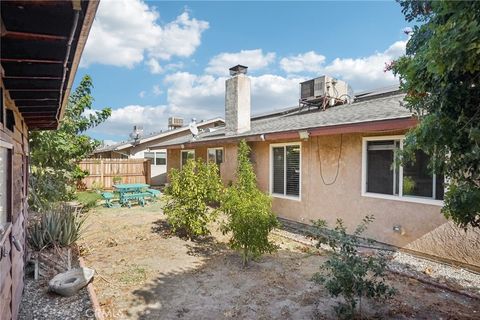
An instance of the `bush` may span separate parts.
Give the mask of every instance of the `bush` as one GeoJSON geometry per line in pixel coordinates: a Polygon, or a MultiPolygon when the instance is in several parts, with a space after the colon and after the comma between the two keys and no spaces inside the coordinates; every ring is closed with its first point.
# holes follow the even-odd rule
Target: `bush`
{"type": "Polygon", "coordinates": [[[232,232],[232,237],[230,241],[231,248],[242,252],[243,264],[245,267],[251,258],[255,258],[266,252],[270,253],[276,250],[277,246],[272,242],[269,241],[268,236],[271,230],[278,226],[278,221],[273,213],[271,209],[271,201],[270,197],[257,188],[256,177],[252,165],[249,160],[249,154],[250,150],[245,141],[241,141],[239,147],[236,177],[236,182],[230,187],[226,191],[221,204],[221,208],[227,215],[227,222],[222,227],[223,233],[232,232]]]}
{"type": "Polygon", "coordinates": [[[345,301],[337,304],[334,309],[339,318],[348,319],[354,318],[357,305],[359,305],[359,312],[361,316],[361,301],[362,297],[371,298],[377,300],[382,300],[390,297],[395,293],[395,289],[385,284],[386,260],[383,255],[373,256],[363,256],[359,254],[358,249],[361,234],[365,231],[369,223],[373,220],[373,216],[366,216],[352,235],[347,234],[346,229],[342,220],[338,219],[334,230],[326,230],[326,224],[324,220],[319,220],[313,224],[317,231],[318,246],[324,243],[328,244],[334,251],[321,268],[321,272],[315,274],[313,280],[324,285],[332,297],[342,296],[345,301]]]}
{"type": "Polygon", "coordinates": [[[86,217],[72,208],[65,206],[57,206],[57,207],[47,212],[39,213],[37,217],[33,217],[32,222],[28,230],[28,236],[29,242],[33,249],[38,250],[57,245],[60,246],[70,246],[79,239],[83,231],[83,228],[86,217]]]}
{"type": "Polygon", "coordinates": [[[213,163],[204,163],[200,158],[198,161],[190,160],[183,166],[182,170],[178,170],[172,169],[170,173],[170,184],[166,189],[166,203],[164,210],[167,220],[175,232],[184,231],[189,238],[209,234],[207,224],[215,219],[216,215],[216,211],[209,208],[208,206],[218,202],[223,187],[220,178],[217,165],[213,163]]]}

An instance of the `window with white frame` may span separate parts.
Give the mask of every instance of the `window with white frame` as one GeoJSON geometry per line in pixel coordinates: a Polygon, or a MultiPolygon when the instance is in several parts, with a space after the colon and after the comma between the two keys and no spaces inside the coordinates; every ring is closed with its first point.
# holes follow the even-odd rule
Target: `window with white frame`
{"type": "Polygon", "coordinates": [[[223,148],[219,147],[221,148],[208,148],[207,153],[207,162],[212,162],[218,164],[216,165],[221,165],[219,164],[223,163],[224,153],[223,148]]]}
{"type": "Polygon", "coordinates": [[[270,192],[274,195],[287,197],[300,198],[300,188],[301,166],[301,147],[299,143],[289,143],[291,144],[275,145],[271,145],[270,184],[270,192]]]}
{"type": "Polygon", "coordinates": [[[399,164],[396,156],[396,152],[403,147],[403,136],[395,136],[393,137],[372,137],[364,138],[363,143],[363,193],[366,195],[382,195],[411,201],[420,200],[443,200],[444,192],[444,175],[432,173],[428,167],[429,157],[421,150],[416,151],[414,161],[404,166],[399,164]]]}
{"type": "Polygon", "coordinates": [[[186,164],[188,160],[193,159],[195,159],[195,151],[193,150],[182,150],[181,153],[181,167],[186,164]]]}
{"type": "Polygon", "coordinates": [[[159,152],[146,152],[144,153],[144,157],[145,159],[149,159],[151,161],[151,165],[166,165],[166,152],[162,151],[157,151],[159,152]]]}

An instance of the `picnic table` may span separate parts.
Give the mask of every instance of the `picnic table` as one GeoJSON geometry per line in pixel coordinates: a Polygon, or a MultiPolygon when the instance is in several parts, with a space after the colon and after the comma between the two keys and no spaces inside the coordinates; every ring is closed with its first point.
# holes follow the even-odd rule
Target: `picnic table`
{"type": "Polygon", "coordinates": [[[131,207],[130,200],[136,200],[140,205],[144,206],[146,202],[146,197],[152,197],[152,192],[148,189],[150,185],[142,183],[137,183],[133,184],[118,184],[112,185],[119,194],[119,201],[122,206],[126,206],[131,207]]]}

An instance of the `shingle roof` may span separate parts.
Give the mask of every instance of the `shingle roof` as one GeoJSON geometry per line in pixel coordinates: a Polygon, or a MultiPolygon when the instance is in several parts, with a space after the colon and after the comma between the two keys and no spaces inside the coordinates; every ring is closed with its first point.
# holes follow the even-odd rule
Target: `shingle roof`
{"type": "Polygon", "coordinates": [[[256,119],[251,120],[251,130],[242,134],[226,136],[224,127],[218,129],[212,132],[202,132],[194,139],[190,136],[173,139],[152,147],[156,148],[177,145],[187,143],[194,143],[198,141],[205,141],[238,137],[238,138],[256,135],[309,129],[332,126],[387,120],[399,119],[412,117],[412,113],[405,107],[401,105],[404,95],[395,91],[392,95],[384,97],[385,92],[382,92],[380,98],[371,97],[369,100],[342,105],[329,108],[324,111],[299,111],[283,115],[276,114],[271,117],[256,119]]]}
{"type": "MultiPolygon", "coordinates": [[[[188,132],[188,126],[183,126],[183,127],[158,133],[154,133],[147,136],[139,140],[139,144],[149,142],[153,140],[167,137],[170,135],[178,133],[183,131],[188,132]]],[[[116,151],[126,149],[133,146],[131,142],[123,141],[112,145],[100,147],[96,149],[93,153],[99,153],[111,151],[116,151]]],[[[198,122],[197,124],[199,127],[207,125],[212,123],[219,122],[224,122],[223,118],[219,117],[215,118],[198,122]]]]}

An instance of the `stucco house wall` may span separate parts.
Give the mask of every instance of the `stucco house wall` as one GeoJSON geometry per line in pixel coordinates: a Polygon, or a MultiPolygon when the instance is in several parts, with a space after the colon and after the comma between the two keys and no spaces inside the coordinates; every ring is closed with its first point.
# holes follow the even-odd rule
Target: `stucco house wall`
{"type": "MultiPolygon", "coordinates": [[[[366,236],[381,242],[449,259],[480,265],[480,238],[478,232],[469,231],[467,234],[447,221],[441,213],[441,205],[410,202],[402,200],[379,199],[362,195],[362,138],[369,136],[380,136],[404,134],[398,131],[381,134],[354,134],[330,135],[311,137],[306,140],[255,141],[249,143],[252,149],[251,159],[254,165],[259,187],[265,192],[270,193],[270,144],[292,142],[299,142],[301,146],[301,196],[299,200],[285,199],[272,195],[273,211],[280,217],[310,225],[313,220],[323,219],[333,226],[337,218],[342,218],[351,232],[366,215],[374,215],[375,219],[366,232],[366,236]],[[343,139],[341,154],[339,159],[340,139],[343,139]],[[320,171],[320,157],[323,178],[328,185],[322,181],[320,171]],[[401,226],[401,232],[394,231],[394,226],[401,226]],[[339,166],[336,181],[337,162],[339,166]],[[449,250],[442,250],[438,248],[449,248],[449,250]]],[[[237,145],[232,143],[223,145],[224,149],[225,159],[221,166],[221,177],[225,185],[234,180],[237,157],[237,145]]],[[[168,168],[180,168],[180,149],[169,149],[168,153],[170,160],[168,168]]],[[[218,143],[195,149],[196,158],[206,158],[207,147],[220,147],[218,143]]]]}

